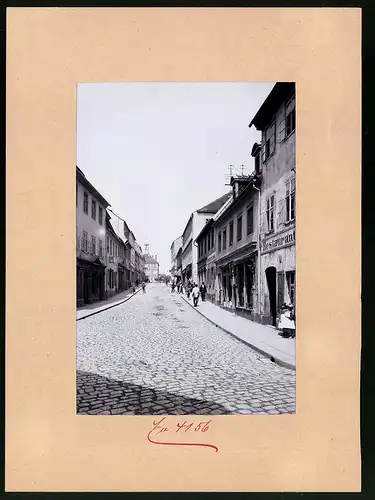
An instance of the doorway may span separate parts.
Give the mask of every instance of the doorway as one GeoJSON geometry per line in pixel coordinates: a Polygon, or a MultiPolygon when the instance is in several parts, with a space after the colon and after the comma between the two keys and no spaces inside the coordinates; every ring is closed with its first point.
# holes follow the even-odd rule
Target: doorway
{"type": "Polygon", "coordinates": [[[271,317],[273,326],[276,326],[276,268],[274,267],[268,267],[265,272],[266,276],[269,294],[270,308],[271,317]]]}

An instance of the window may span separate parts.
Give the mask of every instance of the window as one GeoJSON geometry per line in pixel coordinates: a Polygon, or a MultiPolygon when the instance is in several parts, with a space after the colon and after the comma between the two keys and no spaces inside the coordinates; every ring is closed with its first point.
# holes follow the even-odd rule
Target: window
{"type": "Polygon", "coordinates": [[[106,239],[107,243],[106,247],[107,245],[107,254],[109,254],[110,247],[109,244],[109,237],[107,237],[107,241],[106,239]]]}
{"type": "Polygon", "coordinates": [[[290,300],[293,305],[295,305],[295,271],[288,271],[290,272],[286,272],[287,283],[289,296],[290,300]]]}
{"type": "Polygon", "coordinates": [[[275,149],[275,123],[274,121],[266,131],[265,134],[265,141],[262,147],[262,153],[263,159],[262,157],[263,162],[265,161],[274,153],[275,149]]]}
{"type": "Polygon", "coordinates": [[[252,233],[253,233],[254,228],[253,219],[253,205],[251,205],[247,207],[247,235],[249,235],[252,233]]]}
{"type": "Polygon", "coordinates": [[[93,235],[92,238],[92,244],[91,253],[94,255],[96,255],[96,239],[93,235]]]}
{"type": "Polygon", "coordinates": [[[255,172],[259,172],[260,168],[260,156],[258,153],[255,157],[255,172]]]}
{"type": "Polygon", "coordinates": [[[204,255],[207,251],[207,238],[205,238],[204,241],[204,255]]]}
{"type": "Polygon", "coordinates": [[[221,233],[219,233],[218,236],[218,252],[221,252],[221,233]]]}
{"type": "Polygon", "coordinates": [[[213,229],[211,232],[211,248],[214,248],[215,244],[214,231],[213,229]]]}
{"type": "Polygon", "coordinates": [[[286,137],[287,137],[294,132],[296,123],[295,124],[296,119],[295,114],[295,99],[294,97],[287,103],[286,107],[285,120],[286,137]]]}
{"type": "Polygon", "coordinates": [[[232,246],[233,244],[233,221],[231,221],[229,225],[229,246],[232,246]]]}
{"type": "Polygon", "coordinates": [[[103,257],[103,241],[99,239],[99,257],[103,257]]]}
{"type": "Polygon", "coordinates": [[[85,231],[83,231],[82,244],[82,250],[87,253],[88,251],[88,233],[85,231]]]}
{"type": "Polygon", "coordinates": [[[267,198],[266,219],[267,217],[267,232],[271,233],[272,232],[274,231],[274,227],[275,209],[275,199],[274,195],[272,195],[267,198]]]}
{"type": "Polygon", "coordinates": [[[94,200],[92,200],[92,214],[91,212],[92,219],[96,220],[96,201],[94,200]]]}
{"type": "Polygon", "coordinates": [[[227,230],[225,229],[224,228],[222,236],[223,242],[222,240],[223,250],[226,250],[226,245],[227,241],[226,243],[227,237],[227,230]]]}
{"type": "Polygon", "coordinates": [[[103,209],[100,205],[99,207],[98,220],[100,225],[104,224],[103,223],[103,209]]]}
{"type": "Polygon", "coordinates": [[[285,222],[290,222],[294,220],[295,218],[295,178],[292,178],[291,180],[287,182],[286,189],[285,208],[286,212],[285,217],[285,222]]]}
{"type": "Polygon", "coordinates": [[[84,192],[83,205],[83,209],[84,213],[88,214],[88,193],[86,192],[84,192]]]}
{"type": "Polygon", "coordinates": [[[237,217],[237,241],[240,241],[242,238],[242,214],[237,217]]]}

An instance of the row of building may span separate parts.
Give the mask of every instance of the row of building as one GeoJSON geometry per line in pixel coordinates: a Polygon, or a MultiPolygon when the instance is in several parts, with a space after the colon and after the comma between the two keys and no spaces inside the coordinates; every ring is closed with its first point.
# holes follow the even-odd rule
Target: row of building
{"type": "Polygon", "coordinates": [[[295,83],[277,83],[249,124],[261,132],[261,143],[255,143],[252,147],[251,154],[254,170],[251,175],[232,176],[230,182],[231,190],[223,196],[192,213],[181,235],[171,244],[171,273],[179,280],[191,279],[199,284],[206,283],[208,299],[217,304],[261,323],[275,325],[283,302],[295,305],[296,291],[296,267],[295,222],[296,218],[295,187],[296,183],[295,144],[296,119],[295,112],[295,83]]]}
{"type": "Polygon", "coordinates": [[[89,181],[81,170],[76,166],[76,259],[77,263],[76,292],[77,307],[105,299],[139,284],[150,277],[154,276],[154,267],[158,268],[157,258],[143,252],[133,233],[129,228],[125,220],[117,216],[111,211],[109,202],[102,195],[89,181]]]}

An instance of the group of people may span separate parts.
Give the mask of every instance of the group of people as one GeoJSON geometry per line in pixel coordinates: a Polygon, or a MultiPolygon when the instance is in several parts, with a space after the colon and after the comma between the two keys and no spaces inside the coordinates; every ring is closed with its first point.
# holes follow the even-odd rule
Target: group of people
{"type": "Polygon", "coordinates": [[[194,307],[197,307],[199,298],[200,296],[203,302],[206,300],[207,287],[203,282],[200,287],[195,283],[190,280],[185,283],[181,281],[178,282],[172,281],[171,286],[171,293],[174,293],[177,288],[177,293],[186,293],[188,300],[192,295],[194,307]]]}

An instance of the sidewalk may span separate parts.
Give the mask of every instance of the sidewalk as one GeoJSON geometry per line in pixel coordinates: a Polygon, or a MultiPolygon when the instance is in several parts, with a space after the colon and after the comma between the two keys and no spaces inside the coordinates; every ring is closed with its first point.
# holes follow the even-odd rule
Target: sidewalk
{"type": "MultiPolygon", "coordinates": [[[[273,358],[275,362],[287,368],[296,370],[295,351],[295,338],[282,338],[276,329],[270,326],[262,325],[223,309],[213,303],[199,300],[198,307],[194,309],[216,326],[245,343],[257,351],[269,358],[273,358]]],[[[192,300],[181,294],[181,297],[193,307],[192,300]]]]}
{"type": "Polygon", "coordinates": [[[138,287],[134,295],[130,288],[125,291],[115,295],[105,300],[101,301],[91,304],[86,304],[81,308],[77,309],[76,316],[76,320],[82,319],[120,304],[124,302],[140,291],[142,287],[138,287]]]}

